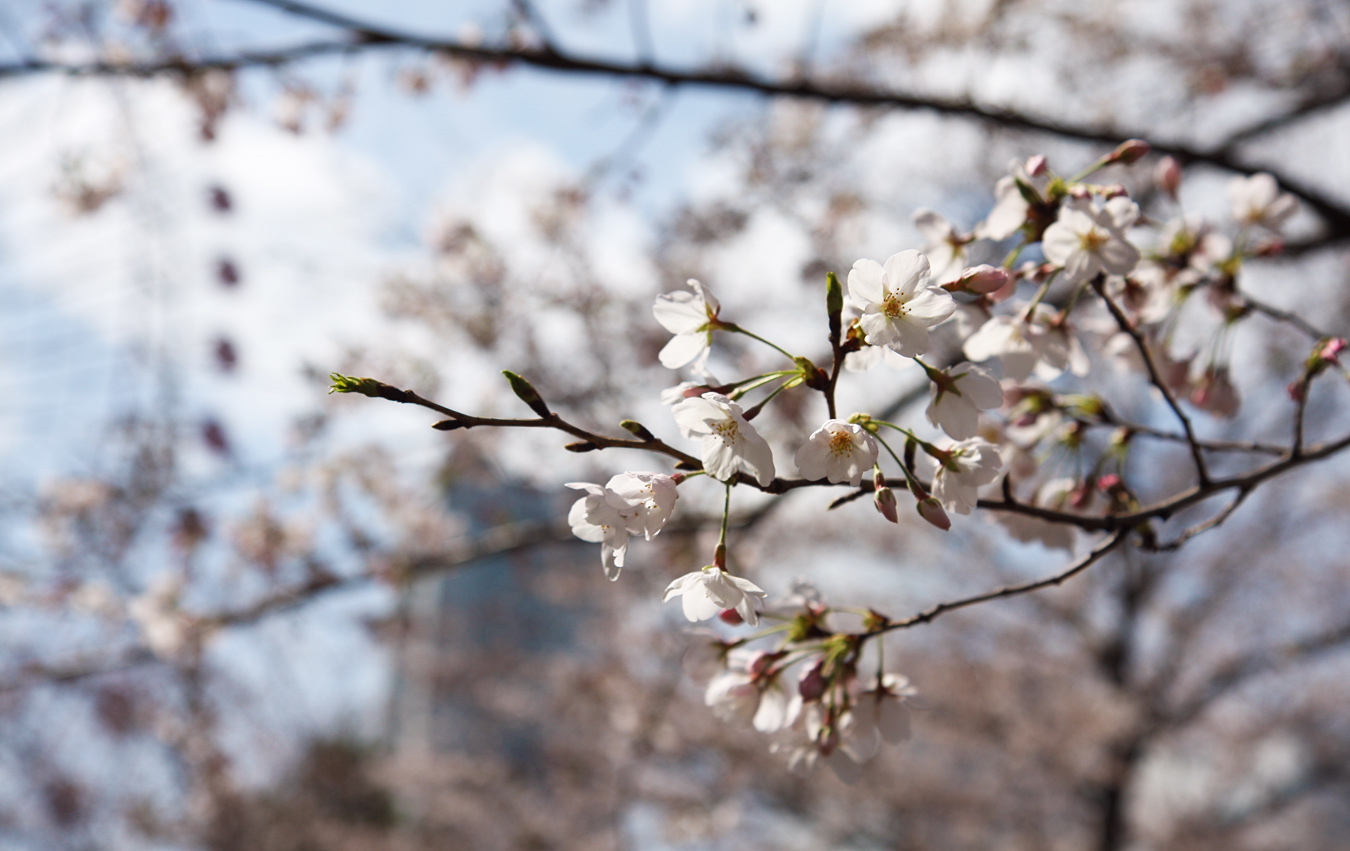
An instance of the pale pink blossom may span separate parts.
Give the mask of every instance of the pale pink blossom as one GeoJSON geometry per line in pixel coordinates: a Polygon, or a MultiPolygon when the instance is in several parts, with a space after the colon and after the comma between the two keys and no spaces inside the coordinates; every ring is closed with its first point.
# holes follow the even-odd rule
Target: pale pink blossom
{"type": "Polygon", "coordinates": [[[606,489],[625,503],[620,513],[625,517],[628,533],[641,536],[650,541],[659,532],[670,517],[678,498],[677,483],[672,476],[660,473],[640,472],[627,472],[613,476],[606,485],[606,489]]]}
{"type": "Polygon", "coordinates": [[[582,540],[601,544],[602,566],[607,577],[612,581],[617,579],[624,563],[629,537],[629,519],[622,510],[629,507],[627,503],[607,488],[593,483],[571,482],[566,487],[585,491],[586,495],[575,502],[569,511],[568,520],[574,535],[582,540]]]}
{"type": "Polygon", "coordinates": [[[1241,224],[1259,227],[1277,233],[1287,220],[1298,211],[1298,200],[1289,193],[1281,193],[1274,177],[1267,173],[1260,173],[1245,177],[1235,177],[1229,182],[1228,191],[1234,219],[1241,224]]]}
{"type": "Polygon", "coordinates": [[[774,479],[775,471],[772,450],[764,439],[744,417],[741,406],[722,394],[710,392],[698,397],[688,398],[672,407],[672,413],[683,434],[689,439],[702,438],[702,460],[707,474],[726,482],[739,471],[745,471],[764,486],[774,479]]]}
{"type": "Polygon", "coordinates": [[[942,449],[945,457],[934,460],[936,465],[933,480],[933,495],[949,511],[968,516],[977,503],[979,488],[989,484],[997,479],[1001,468],[1001,461],[997,448],[982,438],[973,438],[949,445],[942,449]]]}
{"type": "Polygon", "coordinates": [[[1029,319],[1018,316],[1001,315],[992,317],[964,342],[963,351],[972,363],[995,358],[999,360],[1004,378],[1020,382],[1030,377],[1033,372],[1043,380],[1052,380],[1067,369],[1078,375],[1086,374],[1090,364],[1081,345],[1065,326],[1055,322],[1056,313],[1042,304],[1029,319]]]}
{"type": "Polygon", "coordinates": [[[859,695],[852,710],[853,724],[849,734],[853,751],[865,759],[869,759],[878,752],[882,741],[894,744],[908,739],[910,735],[909,709],[905,704],[907,699],[917,693],[906,677],[888,672],[872,683],[872,688],[859,695]]]}
{"type": "Polygon", "coordinates": [[[758,625],[758,616],[754,607],[754,599],[767,596],[766,592],[747,580],[734,576],[715,566],[709,565],[697,571],[686,574],[673,581],[667,588],[663,597],[663,603],[679,595],[685,617],[692,622],[710,619],[726,608],[735,610],[746,624],[753,626],[758,625]]]}
{"type": "Polygon", "coordinates": [[[1096,205],[1088,199],[1070,198],[1061,205],[1057,221],[1045,230],[1041,247],[1048,261],[1062,267],[1065,280],[1078,283],[1100,274],[1123,275],[1132,271],[1139,261],[1141,254],[1126,238],[1124,231],[1133,225],[1139,214],[1137,205],[1127,197],[1121,196],[1110,199],[1103,205],[1096,205]]]}
{"type": "Polygon", "coordinates": [[[973,437],[977,432],[980,411],[998,408],[1003,404],[1003,393],[1000,383],[987,370],[969,363],[961,363],[939,373],[935,379],[930,373],[930,403],[925,413],[929,422],[941,428],[951,437],[958,440],[973,437]]]}
{"type": "Polygon", "coordinates": [[[971,238],[961,234],[945,217],[930,209],[921,208],[912,215],[912,220],[926,242],[923,252],[930,264],[932,280],[940,285],[957,280],[965,267],[967,254],[966,247],[971,238]]]}
{"type": "Polygon", "coordinates": [[[803,478],[814,480],[825,478],[832,483],[847,482],[854,487],[858,486],[863,475],[875,465],[879,451],[876,439],[859,425],[832,418],[825,422],[796,453],[795,461],[803,478]]]}
{"type": "Polygon", "coordinates": [[[695,374],[705,374],[713,333],[710,324],[716,321],[720,306],[716,298],[698,280],[690,278],[687,283],[692,292],[679,291],[658,296],[652,311],[656,320],[667,330],[675,335],[663,348],[659,354],[660,363],[667,368],[676,369],[691,363],[695,374]]]}
{"type": "Polygon", "coordinates": [[[929,283],[929,260],[913,249],[890,256],[884,266],[868,258],[856,261],[848,277],[849,294],[862,310],[860,322],[870,344],[888,346],[907,358],[925,353],[929,347],[929,329],[950,317],[956,306],[949,293],[929,283]]]}

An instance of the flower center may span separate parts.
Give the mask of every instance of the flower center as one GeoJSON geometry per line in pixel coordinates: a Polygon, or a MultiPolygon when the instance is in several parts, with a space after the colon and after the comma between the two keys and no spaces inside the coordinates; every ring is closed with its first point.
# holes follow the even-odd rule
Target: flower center
{"type": "Polygon", "coordinates": [[[852,435],[847,432],[842,431],[832,432],[830,437],[829,448],[830,453],[835,457],[846,456],[852,454],[853,444],[852,435]]]}
{"type": "Polygon", "coordinates": [[[884,297],[883,306],[883,311],[886,316],[891,319],[900,319],[907,313],[906,301],[903,297],[897,294],[888,292],[884,297]]]}
{"type": "Polygon", "coordinates": [[[738,425],[732,418],[711,424],[712,432],[716,434],[722,439],[724,443],[729,445],[734,443],[738,435],[738,425]]]}
{"type": "Polygon", "coordinates": [[[1094,226],[1080,237],[1080,243],[1083,250],[1090,253],[1094,253],[1100,250],[1109,240],[1109,235],[1094,226]]]}

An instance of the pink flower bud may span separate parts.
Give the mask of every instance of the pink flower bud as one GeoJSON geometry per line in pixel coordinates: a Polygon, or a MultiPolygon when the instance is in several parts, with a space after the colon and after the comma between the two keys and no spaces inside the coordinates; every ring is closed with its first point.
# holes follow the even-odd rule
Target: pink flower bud
{"type": "Polygon", "coordinates": [[[916,506],[919,513],[928,523],[944,531],[948,531],[951,526],[950,519],[941,505],[936,498],[930,496],[917,502],[916,506]]]}
{"type": "Polygon", "coordinates": [[[1039,154],[1033,156],[1028,159],[1025,165],[1025,169],[1028,175],[1034,177],[1039,177],[1045,174],[1048,168],[1048,163],[1047,158],[1043,155],[1039,154]]]}
{"type": "Polygon", "coordinates": [[[1151,146],[1146,141],[1139,139],[1130,139],[1120,144],[1109,156],[1107,161],[1110,163],[1131,164],[1141,159],[1151,151],[1151,146]]]}
{"type": "Polygon", "coordinates": [[[734,626],[743,623],[742,617],[735,608],[722,610],[719,614],[719,618],[725,623],[734,626]]]}
{"type": "Polygon", "coordinates": [[[888,520],[893,523],[898,523],[897,500],[892,490],[888,487],[882,487],[875,492],[874,503],[878,511],[888,520]]]}
{"type": "Polygon", "coordinates": [[[1294,402],[1298,402],[1302,401],[1306,388],[1306,384],[1304,380],[1300,379],[1292,382],[1287,386],[1287,391],[1289,396],[1294,402]]]}
{"type": "Polygon", "coordinates": [[[1180,164],[1174,157],[1166,156],[1159,162],[1155,172],[1155,179],[1161,189],[1175,199],[1177,195],[1182,176],[1182,169],[1180,164]]]}
{"type": "Polygon", "coordinates": [[[1119,475],[1115,474],[1108,474],[1100,477],[1097,481],[1097,486],[1100,491],[1107,492],[1121,485],[1121,479],[1119,475]]]}
{"type": "Polygon", "coordinates": [[[983,264],[966,270],[958,282],[963,291],[984,295],[992,293],[1002,288],[1010,282],[1011,278],[1005,270],[987,264],[983,264]]]}
{"type": "Polygon", "coordinates": [[[747,665],[747,671],[756,676],[763,675],[780,656],[762,651],[758,651],[752,655],[747,665]]]}
{"type": "Polygon", "coordinates": [[[823,696],[827,684],[822,672],[823,660],[803,672],[799,680],[798,687],[799,694],[805,702],[812,702],[817,701],[823,696]]]}
{"type": "Polygon", "coordinates": [[[1318,357],[1325,361],[1339,365],[1338,357],[1339,353],[1347,347],[1347,341],[1343,338],[1331,338],[1323,345],[1318,352],[1318,357]]]}

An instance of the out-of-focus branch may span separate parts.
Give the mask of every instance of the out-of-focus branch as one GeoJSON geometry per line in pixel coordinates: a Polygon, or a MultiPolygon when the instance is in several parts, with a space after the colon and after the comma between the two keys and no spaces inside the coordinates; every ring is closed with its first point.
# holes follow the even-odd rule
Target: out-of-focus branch
{"type": "MultiPolygon", "coordinates": [[[[555,47],[484,47],[451,38],[436,37],[403,31],[293,0],[243,0],[346,31],[343,38],[317,40],[271,50],[121,62],[104,61],[67,63],[34,58],[0,65],[0,78],[45,73],[61,73],[79,76],[133,76],[188,75],[210,69],[233,70],[248,67],[274,67],[317,56],[354,53],[386,48],[415,48],[487,65],[533,67],[560,73],[648,80],[675,86],[695,86],[859,106],[928,111],[957,118],[966,118],[1003,129],[1041,133],[1078,141],[1113,145],[1126,138],[1150,137],[1146,129],[1072,124],[1001,107],[983,105],[965,98],[940,98],[872,86],[862,83],[766,78],[736,66],[684,70],[645,61],[633,62],[603,60],[560,51],[555,47]]],[[[1271,172],[1286,190],[1300,197],[1324,222],[1325,234],[1284,246],[1292,255],[1350,239],[1350,206],[1270,165],[1245,160],[1228,148],[1203,149],[1181,142],[1150,140],[1154,151],[1173,156],[1184,164],[1200,163],[1237,173],[1271,172]]]]}
{"type": "Polygon", "coordinates": [[[1161,709],[1160,725],[1169,729],[1184,726],[1216,701],[1251,679],[1291,663],[1297,662],[1350,645],[1350,621],[1322,632],[1284,646],[1240,657],[1222,666],[1192,695],[1170,710],[1161,709]]]}
{"type": "Polygon", "coordinates": [[[1151,382],[1160,393],[1181,424],[1195,465],[1200,487],[1209,484],[1209,474],[1202,450],[1199,445],[1190,420],[1181,408],[1162,375],[1144,337],[1105,291],[1104,276],[1100,275],[1092,283],[1092,287],[1107,307],[1119,328],[1131,338],[1144,363],[1151,382]]]}
{"type": "Polygon", "coordinates": [[[146,648],[134,647],[111,658],[84,658],[70,662],[54,664],[31,664],[23,666],[20,673],[9,680],[0,682],[0,694],[40,684],[72,684],[105,675],[131,670],[157,662],[158,658],[146,648]]]}

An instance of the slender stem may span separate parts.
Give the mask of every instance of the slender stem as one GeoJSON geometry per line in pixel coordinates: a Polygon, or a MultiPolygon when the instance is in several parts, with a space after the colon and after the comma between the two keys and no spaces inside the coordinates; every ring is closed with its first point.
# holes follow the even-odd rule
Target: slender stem
{"type": "Polygon", "coordinates": [[[1162,375],[1144,338],[1105,291],[1103,276],[1098,275],[1091,285],[1107,307],[1121,330],[1131,337],[1144,362],[1152,384],[1159,390],[1167,404],[1180,422],[1196,468],[1200,486],[1207,486],[1210,480],[1204,456],[1190,420],[1181,408],[1162,375]]]}
{"type": "Polygon", "coordinates": [[[742,334],[769,346],[782,354],[790,360],[796,361],[796,356],[774,343],[733,323],[722,323],[721,329],[742,334]]]}

